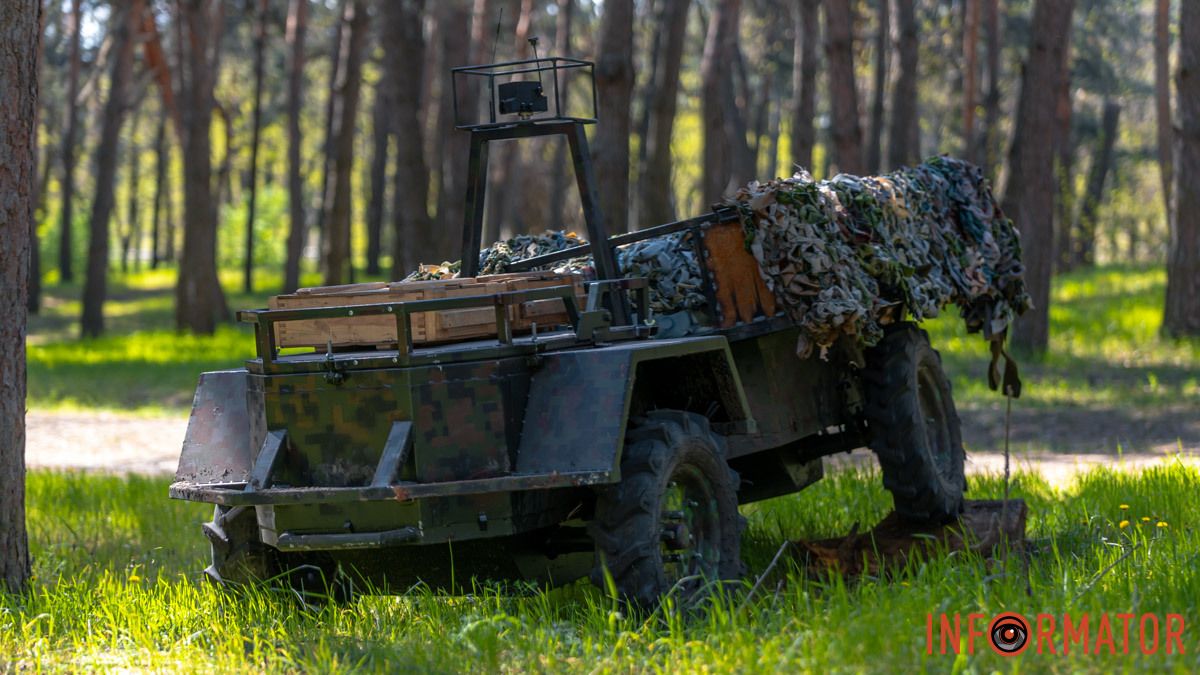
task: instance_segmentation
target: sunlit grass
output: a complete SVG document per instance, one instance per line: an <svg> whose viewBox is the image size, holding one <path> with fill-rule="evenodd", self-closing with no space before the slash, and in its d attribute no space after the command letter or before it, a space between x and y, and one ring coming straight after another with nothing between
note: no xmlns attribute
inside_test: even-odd
<svg viewBox="0 0 1200 675"><path fill-rule="evenodd" d="M761 590L748 605L744 600L749 582L713 599L691 615L666 610L647 618L621 611L603 593L583 583L558 590L512 595L486 584L457 597L416 589L400 596L365 597L345 605L304 610L286 596L260 589L238 594L224 594L199 581L207 550L197 525L211 515L205 506L165 500L165 480L34 471L29 478L29 515L35 574L32 591L22 598L0 594L0 669L96 670L125 669L182 672L470 672L918 672L922 670L1105 672L1132 670L1188 672L1199 667L1193 624L1200 616L1200 571L1197 567L1200 471L1170 460L1138 475L1100 468L1082 476L1060 493L1030 473L1015 476L1012 493L1030 504L1029 535L1033 543L1028 574L1020 555L997 563L962 553L913 564L886 578L811 580L793 560L785 558L786 584ZM984 647L971 656L924 654L924 623L927 612L995 614L1003 610L1034 614L1148 612L1183 614L1187 622L1184 656L1121 654L1111 655L1038 656L1032 649L1010 663ZM856 523L869 528L891 505L874 472L837 472L803 493L746 508L750 523L743 545L752 576L762 571L784 538L816 538L843 534ZM985 476L972 478L973 497L997 497L1004 492L1000 478Z"/></svg>

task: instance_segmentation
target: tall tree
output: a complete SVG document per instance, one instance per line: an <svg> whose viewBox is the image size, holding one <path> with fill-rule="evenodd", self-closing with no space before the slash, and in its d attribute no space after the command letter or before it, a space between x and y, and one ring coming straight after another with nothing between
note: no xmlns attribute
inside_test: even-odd
<svg viewBox="0 0 1200 675"><path fill-rule="evenodd" d="M997 162L996 153L997 140L999 136L1000 100L1000 73L1001 40L999 28L999 0L985 0L984 23L987 43L986 68L988 87L984 102L984 132L980 137L981 149L975 153L984 169L985 175L993 176L993 168Z"/></svg>
<svg viewBox="0 0 1200 675"><path fill-rule="evenodd" d="M1175 163L1174 216L1170 219L1172 228L1167 267L1167 286L1163 330L1168 336L1200 336L1200 2L1181 2L1179 18L1179 53L1176 80L1178 127L1174 152Z"/></svg>
<svg viewBox="0 0 1200 675"><path fill-rule="evenodd" d="M392 124L395 102L391 94L392 85L388 82L394 74L385 69L376 86L372 106L372 141L369 173L370 191L367 205L366 222L367 235L366 270L367 275L380 275L380 257L382 253L382 237L385 206L387 170L389 155L389 141L392 135ZM387 38L382 40L385 52L390 48L389 43L397 38L384 29L378 34ZM394 3L385 2L380 5L386 12Z"/></svg>
<svg viewBox="0 0 1200 675"><path fill-rule="evenodd" d="M334 118L337 101L337 79L342 66L340 60L343 53L343 46L346 39L346 24L342 19L348 10L347 6L350 0L338 0L336 18L331 32L329 80L326 100L324 133L321 156L321 180L320 207L317 213L316 225L321 249L325 248L326 228L325 220L329 210L330 184L333 180L334 142Z"/></svg>
<svg viewBox="0 0 1200 675"><path fill-rule="evenodd" d="M1055 232L1054 255L1055 268L1062 272L1069 271L1077 260L1072 254L1075 217L1076 194L1074 172L1076 145L1072 119L1074 115L1070 76L1070 47L1068 44L1056 86L1053 92L1055 103L1055 122L1054 149L1056 190L1054 228Z"/></svg>
<svg viewBox="0 0 1200 675"><path fill-rule="evenodd" d="M816 83L818 52L817 48L820 32L819 14L820 0L798 0L793 6L793 36L794 44L791 112L792 116L790 141L792 150L792 160L797 167L812 170L812 158L816 135L814 126Z"/></svg>
<svg viewBox="0 0 1200 675"><path fill-rule="evenodd" d="M82 304L81 331L84 337L100 336L104 328L103 305L106 298L110 245L109 225L115 205L114 187L116 178L119 138L128 105L129 87L133 67L136 32L144 7L143 0L131 0L112 13L110 21L111 26L112 46L109 93L102 117L100 138L96 153L95 190L91 211L87 265Z"/></svg>
<svg viewBox="0 0 1200 675"><path fill-rule="evenodd" d="M349 0L342 16L345 38L342 42L342 53L339 58L339 68L335 84L335 102L333 118L333 163L331 180L327 186L324 247L325 284L330 285L345 283L352 276L351 241L352 182L354 166L354 140L368 21L367 4L365 0Z"/></svg>
<svg viewBox="0 0 1200 675"><path fill-rule="evenodd" d="M718 0L711 10L701 66L702 92L703 163L702 170L702 194L706 205L720 201L730 183L733 173L732 149L728 129L729 100L734 97L732 70L740 16L741 0Z"/></svg>
<svg viewBox="0 0 1200 675"><path fill-rule="evenodd" d="M633 58L633 0L606 0L603 6L599 38L596 48L595 78L599 120L592 148L598 188L609 233L619 233L629 230L629 197L631 110L634 81Z"/></svg>
<svg viewBox="0 0 1200 675"><path fill-rule="evenodd" d="M394 278L401 278L417 265L422 255L429 255L433 237L432 226L428 211L429 182L420 115L421 102L417 96L404 93L422 91L425 46L422 31L422 22L425 6L424 0L400 0L386 3L382 17L385 33L392 37L385 43L385 57L390 77L391 97L395 102L392 116L396 140L396 168L394 173L392 214L393 238L392 264Z"/></svg>
<svg viewBox="0 0 1200 675"><path fill-rule="evenodd" d="M1045 351L1048 341L1048 310L1053 248L1053 220L1056 186L1054 178L1055 97L1045 93L1056 91L1065 68L1063 64L1069 41L1074 0L1036 0L1031 25L1031 39L1022 79L1014 133L1009 155L1009 179L1004 195L1003 208L1022 232L1026 282L1034 307L1015 323L1013 344L1032 353Z"/></svg>
<svg viewBox="0 0 1200 675"><path fill-rule="evenodd" d="M294 291L299 285L299 268L306 231L301 155L302 136L300 127L304 84L305 44L309 0L290 0L285 37L288 49L287 78L287 182L289 197L289 233L287 238L284 283L284 292Z"/></svg>
<svg viewBox="0 0 1200 675"><path fill-rule="evenodd" d="M67 21L67 30L69 37L69 50L66 101L66 120L62 141L61 159L62 163L61 196L62 203L61 210L58 255L59 278L64 282L70 282L74 280L72 243L74 194L75 190L75 154L79 123L79 106L77 100L79 93L79 79L81 67L81 47L80 28L82 20L82 0L71 0L71 9Z"/></svg>
<svg viewBox="0 0 1200 675"><path fill-rule="evenodd" d="M975 118L978 88L978 43L980 16L980 0L965 0L965 23L963 33L963 154L969 161L978 162L975 152L977 145L975 141Z"/></svg>
<svg viewBox="0 0 1200 675"><path fill-rule="evenodd" d="M183 135L182 150L184 174L184 226L183 245L176 288L176 327L202 334L213 334L218 323L229 317L225 296L218 279L216 265L217 211L214 198L210 138L212 118L215 107L214 93L222 11L221 0L177 0L178 20L181 25L183 58L178 68L178 89L181 106Z"/></svg>
<svg viewBox="0 0 1200 675"><path fill-rule="evenodd" d="M564 137L555 145L553 167L549 200L549 221L552 227L566 227L564 211L568 189L568 182L571 178L572 168L566 157L567 143ZM576 0L556 0L557 11L555 29L554 53L558 56L571 56L571 33ZM565 91L562 102L565 109L570 110L569 101L569 91Z"/></svg>
<svg viewBox="0 0 1200 675"><path fill-rule="evenodd" d="M1170 216L1172 205L1173 173L1171 103L1169 60L1170 37L1169 28L1170 0L1155 0L1154 42L1155 104L1157 128L1157 150L1165 212Z"/></svg>
<svg viewBox="0 0 1200 675"><path fill-rule="evenodd" d="M134 113L126 152L128 164L126 175L127 184L126 226L125 231L121 236L121 269L123 273L128 272L132 254L134 270L137 268L137 259L140 240L140 202L139 198L140 172L140 149L137 132L140 114L140 102L135 100L130 106Z"/></svg>
<svg viewBox="0 0 1200 675"><path fill-rule="evenodd" d="M160 118L155 138L155 185L151 231L151 251L150 268L155 270L162 261L163 225L162 213L164 206L164 198L169 191L168 182L169 150L166 136L168 113L164 110Z"/></svg>
<svg viewBox="0 0 1200 675"><path fill-rule="evenodd" d="M690 0L661 0L658 4L658 18L656 22L664 32L660 46L658 63L654 70L655 76L650 88L654 92L645 139L645 164L640 172L639 189L640 202L639 217L640 225L651 225L670 222L676 219L672 185L672 165L671 144L678 97L678 87Z"/></svg>
<svg viewBox="0 0 1200 675"><path fill-rule="evenodd" d="M243 289L245 293L253 292L254 245L254 229L256 213L258 160L262 117L262 103L264 72L264 55L268 18L268 0L258 0L255 16L253 54L254 85L251 130L251 155L248 180L249 188L247 211Z"/></svg>
<svg viewBox="0 0 1200 675"><path fill-rule="evenodd" d="M40 0L17 0L0 4L0 60L0 196L0 293L0 357L0 485L0 584L11 593L23 593L29 580L30 566L25 518L25 424L26 364L25 355L27 284L30 246L29 234L34 217L35 201L38 87L37 66L42 9Z"/></svg>
<svg viewBox="0 0 1200 675"><path fill-rule="evenodd" d="M879 173L882 165L882 141L884 121L884 105L889 64L890 42L890 0L878 0L877 22L874 51L874 65L870 123L866 162L866 169L873 173Z"/></svg>
<svg viewBox="0 0 1200 675"><path fill-rule="evenodd" d="M917 162L920 157L919 119L917 113L918 43L918 24L914 8L914 0L895 0L895 10L897 25L897 57L896 80L892 88L891 122L888 136L889 140L888 165L892 169Z"/></svg>
<svg viewBox="0 0 1200 675"><path fill-rule="evenodd" d="M1109 100L1104 105L1101 135L1097 142L1097 148L1093 155L1084 197L1080 210L1078 228L1079 238L1072 253L1074 266L1091 266L1095 264L1095 242L1097 230L1099 208L1104 198L1104 186L1112 166L1115 142L1118 135L1119 116L1121 111L1121 105L1115 101Z"/></svg>
<svg viewBox="0 0 1200 675"><path fill-rule="evenodd" d="M859 108L854 61L853 7L851 2L831 2L825 4L827 73L829 77L828 85L831 108L831 125L834 156L839 171L855 174L863 174L862 131L859 116Z"/></svg>

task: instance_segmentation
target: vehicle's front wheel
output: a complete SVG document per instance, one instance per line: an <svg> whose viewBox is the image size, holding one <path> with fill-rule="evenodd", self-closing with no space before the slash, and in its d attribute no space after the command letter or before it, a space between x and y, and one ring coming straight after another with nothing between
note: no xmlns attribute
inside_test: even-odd
<svg viewBox="0 0 1200 675"><path fill-rule="evenodd" d="M590 579L604 589L610 578L621 598L644 607L652 606L658 599L678 585L678 592L685 596L693 594L707 581L737 578L741 574L740 537L745 522L737 508L737 474L729 468L723 456L723 439L711 431L706 417L678 411L656 411L641 419L631 420L621 464L622 482L599 490L594 521L588 527L596 546L597 560Z"/></svg>
<svg viewBox="0 0 1200 675"><path fill-rule="evenodd" d="M881 341L868 352L865 376L867 405L865 411L871 435L870 447L878 456L885 486L893 495L896 512L904 518L915 521L944 521L957 515L961 510L965 485L964 468L965 453L961 442L960 425L951 394L951 386L943 371L939 354L931 347L927 334L912 323L902 323L890 328Z"/></svg>

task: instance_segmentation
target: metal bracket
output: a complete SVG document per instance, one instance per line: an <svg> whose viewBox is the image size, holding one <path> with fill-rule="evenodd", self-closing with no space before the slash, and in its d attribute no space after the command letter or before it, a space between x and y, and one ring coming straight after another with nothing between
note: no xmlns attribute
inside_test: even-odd
<svg viewBox="0 0 1200 675"><path fill-rule="evenodd" d="M279 453L286 440L286 431L268 431L250 474L244 491L251 492L265 488L269 488Z"/></svg>
<svg viewBox="0 0 1200 675"><path fill-rule="evenodd" d="M412 446L412 421L394 421L382 452L381 458L371 483L372 487L385 487L391 484L400 468L405 462Z"/></svg>

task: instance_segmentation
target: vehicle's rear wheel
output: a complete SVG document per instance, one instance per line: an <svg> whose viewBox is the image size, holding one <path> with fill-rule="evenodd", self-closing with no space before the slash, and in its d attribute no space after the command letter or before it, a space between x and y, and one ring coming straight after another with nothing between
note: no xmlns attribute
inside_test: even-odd
<svg viewBox="0 0 1200 675"><path fill-rule="evenodd" d="M741 574L740 537L745 522L737 510L737 476L723 459L723 440L712 432L706 417L677 411L655 411L644 418L631 421L621 465L622 481L599 490L595 516L588 529L596 545L597 560L590 579L604 589L610 578L621 598L647 608L676 586L683 597L693 594L708 581L738 578Z"/></svg>
<svg viewBox="0 0 1200 675"><path fill-rule="evenodd" d="M959 421L952 398L951 387L943 371L939 354L931 347L926 333L911 323L902 323L890 328L881 341L868 352L865 376L867 405L865 411L871 434L871 448L879 458L885 486L892 493L898 515L914 521L944 521L957 515L961 510L965 486L964 467L965 453L962 446Z"/></svg>

